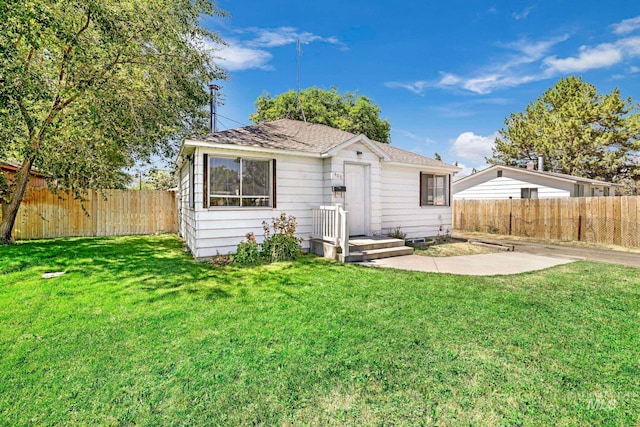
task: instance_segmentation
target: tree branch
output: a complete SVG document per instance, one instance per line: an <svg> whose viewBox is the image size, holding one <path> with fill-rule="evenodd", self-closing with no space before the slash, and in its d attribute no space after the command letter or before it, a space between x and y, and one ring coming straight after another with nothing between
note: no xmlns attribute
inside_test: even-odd
<svg viewBox="0 0 640 427"><path fill-rule="evenodd" d="M30 139L33 135L34 131L33 121L28 111L20 99L15 99L15 100L24 119L26 123Z"/></svg>

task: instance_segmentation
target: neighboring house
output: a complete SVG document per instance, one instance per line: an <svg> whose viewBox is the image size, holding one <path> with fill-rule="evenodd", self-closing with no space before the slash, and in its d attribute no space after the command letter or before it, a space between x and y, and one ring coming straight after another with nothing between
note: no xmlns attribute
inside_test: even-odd
<svg viewBox="0 0 640 427"><path fill-rule="evenodd" d="M177 159L179 179L179 231L197 260L235 251L237 245L250 231L261 241L264 234L261 224L284 212L297 218L297 235L303 239L303 248L308 249L311 237L321 233L319 207L341 205L347 210L348 235L382 236L398 226L411 238L434 236L451 229L450 185L452 173L458 171L457 167L385 144L369 140L365 135L356 135L323 125L285 119L185 139Z"/></svg>
<svg viewBox="0 0 640 427"><path fill-rule="evenodd" d="M0 160L0 172L4 174L5 178L8 182L12 182L15 175L20 166L18 163L13 162L4 160ZM37 171L32 169L30 173L31 178L28 184L29 187L47 187L46 179L48 175Z"/></svg>
<svg viewBox="0 0 640 427"><path fill-rule="evenodd" d="M616 187L621 189L621 185L559 173L536 170L530 165L527 169L497 165L495 165L457 180L453 184L453 200L466 199L520 199L529 198L536 199L574 197L591 197L614 196Z"/></svg>

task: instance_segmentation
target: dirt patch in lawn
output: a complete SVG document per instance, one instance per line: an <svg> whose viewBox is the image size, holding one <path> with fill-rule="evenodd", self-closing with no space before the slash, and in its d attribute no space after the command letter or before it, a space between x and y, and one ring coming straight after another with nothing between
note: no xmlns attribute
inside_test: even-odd
<svg viewBox="0 0 640 427"><path fill-rule="evenodd" d="M466 242L460 242L456 243L450 243L435 245L425 249L417 250L413 252L417 255L435 257L447 257L465 255L469 255L493 253L500 252L500 250L476 245Z"/></svg>

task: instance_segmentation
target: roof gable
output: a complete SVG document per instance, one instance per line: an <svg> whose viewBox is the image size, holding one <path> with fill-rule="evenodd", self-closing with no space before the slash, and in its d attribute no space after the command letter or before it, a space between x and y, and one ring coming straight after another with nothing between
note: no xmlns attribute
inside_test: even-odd
<svg viewBox="0 0 640 427"><path fill-rule="evenodd" d="M515 172L523 175L536 176L563 182L576 183L582 183L605 186L614 187L621 186L618 184L565 174L553 172L533 170L501 165L494 165L480 171L457 180L452 184L457 185L473 178L477 178L485 175L494 170L506 170Z"/></svg>
<svg viewBox="0 0 640 427"><path fill-rule="evenodd" d="M331 157L336 155L339 151L348 147L356 143L361 143L368 147L368 148L380 158L388 161L391 158L380 147L367 137L364 135L358 135L334 147L328 151L322 154L325 156Z"/></svg>

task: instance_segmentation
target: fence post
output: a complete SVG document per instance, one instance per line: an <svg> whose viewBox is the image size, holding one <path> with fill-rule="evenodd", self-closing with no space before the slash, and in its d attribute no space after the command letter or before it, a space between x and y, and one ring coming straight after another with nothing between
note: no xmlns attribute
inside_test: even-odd
<svg viewBox="0 0 640 427"><path fill-rule="evenodd" d="M509 197L509 202L510 200L509 207L510 205L509 220L509 235L512 235L512 205L513 201L512 197Z"/></svg>
<svg viewBox="0 0 640 427"><path fill-rule="evenodd" d="M582 215L579 215L578 218L578 237L577 241L581 241L582 239Z"/></svg>

